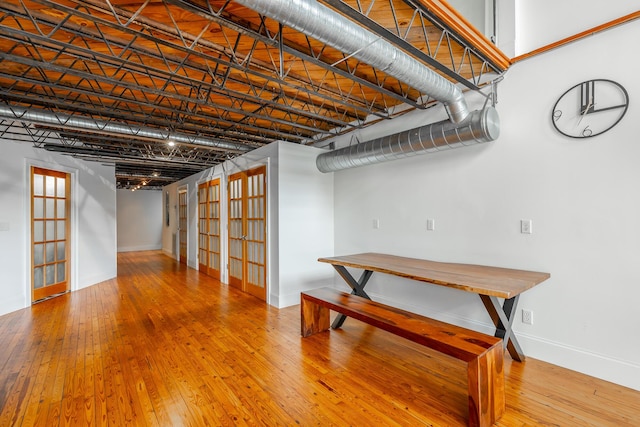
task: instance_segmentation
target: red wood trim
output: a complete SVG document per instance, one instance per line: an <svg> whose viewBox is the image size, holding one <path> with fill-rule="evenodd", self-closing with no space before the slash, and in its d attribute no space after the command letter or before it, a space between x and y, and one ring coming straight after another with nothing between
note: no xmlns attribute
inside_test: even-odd
<svg viewBox="0 0 640 427"><path fill-rule="evenodd" d="M513 64L520 61L554 49L598 33L640 18L640 10L613 20L585 31L576 34L558 41L544 46L522 55L520 55L511 59L511 63Z"/></svg>

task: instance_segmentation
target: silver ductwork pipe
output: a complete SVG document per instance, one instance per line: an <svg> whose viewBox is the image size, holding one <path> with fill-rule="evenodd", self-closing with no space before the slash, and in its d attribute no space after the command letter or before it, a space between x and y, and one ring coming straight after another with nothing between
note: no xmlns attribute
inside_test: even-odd
<svg viewBox="0 0 640 427"><path fill-rule="evenodd" d="M499 117L496 110L492 106L472 112L462 123L455 124L447 120L375 139L318 155L316 159L317 168L322 172L330 172L388 161L420 154L439 151L496 140L500 134Z"/></svg>
<svg viewBox="0 0 640 427"><path fill-rule="evenodd" d="M314 38L340 51L374 67L443 103L451 120L456 123L462 122L469 114L466 101L460 89L413 57L407 54L379 36L356 24L345 17L313 0L236 0L236 2Z"/></svg>
<svg viewBox="0 0 640 427"><path fill-rule="evenodd" d="M15 106L0 104L0 118L30 123L43 126L52 126L85 131L90 131L105 134L124 136L162 141L172 141L178 144L193 146L204 147L215 150L232 151L242 153L252 150L247 146L200 136L140 126L124 123L110 122L86 117L65 115L60 113L53 113L46 110L31 109Z"/></svg>

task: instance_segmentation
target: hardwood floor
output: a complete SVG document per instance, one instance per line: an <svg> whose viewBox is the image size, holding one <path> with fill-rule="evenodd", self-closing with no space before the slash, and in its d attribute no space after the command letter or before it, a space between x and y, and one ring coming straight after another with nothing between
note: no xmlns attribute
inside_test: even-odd
<svg viewBox="0 0 640 427"><path fill-rule="evenodd" d="M301 339L299 306L279 310L184 266L158 252L120 253L118 278L0 317L0 426L110 425L115 426L233 426L238 425L465 426L467 416L466 373L462 363L351 319L340 330ZM524 364L505 357L507 410L497 426L640 426L640 393L529 358Z"/></svg>

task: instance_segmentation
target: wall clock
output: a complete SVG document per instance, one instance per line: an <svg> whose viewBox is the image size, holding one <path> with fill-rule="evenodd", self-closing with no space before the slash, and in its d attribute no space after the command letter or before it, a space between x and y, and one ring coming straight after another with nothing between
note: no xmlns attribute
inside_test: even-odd
<svg viewBox="0 0 640 427"><path fill-rule="evenodd" d="M624 87L618 83L608 79L595 79L582 82L572 87L560 96L552 109L552 122L556 130L566 136L573 138L587 138L599 135L613 128L624 116L628 108L629 102L628 94Z"/></svg>

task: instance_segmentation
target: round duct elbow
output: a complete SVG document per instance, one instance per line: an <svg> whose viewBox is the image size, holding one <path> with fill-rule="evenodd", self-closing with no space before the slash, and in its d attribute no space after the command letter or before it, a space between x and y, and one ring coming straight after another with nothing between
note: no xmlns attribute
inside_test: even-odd
<svg viewBox="0 0 640 427"><path fill-rule="evenodd" d="M498 112L492 107L487 107L482 110L478 110L471 112L463 122L455 123L447 120L375 139L321 154L316 159L317 168L324 173L384 162L414 155L445 150L464 146L468 146L496 140L500 133L500 126Z"/></svg>

